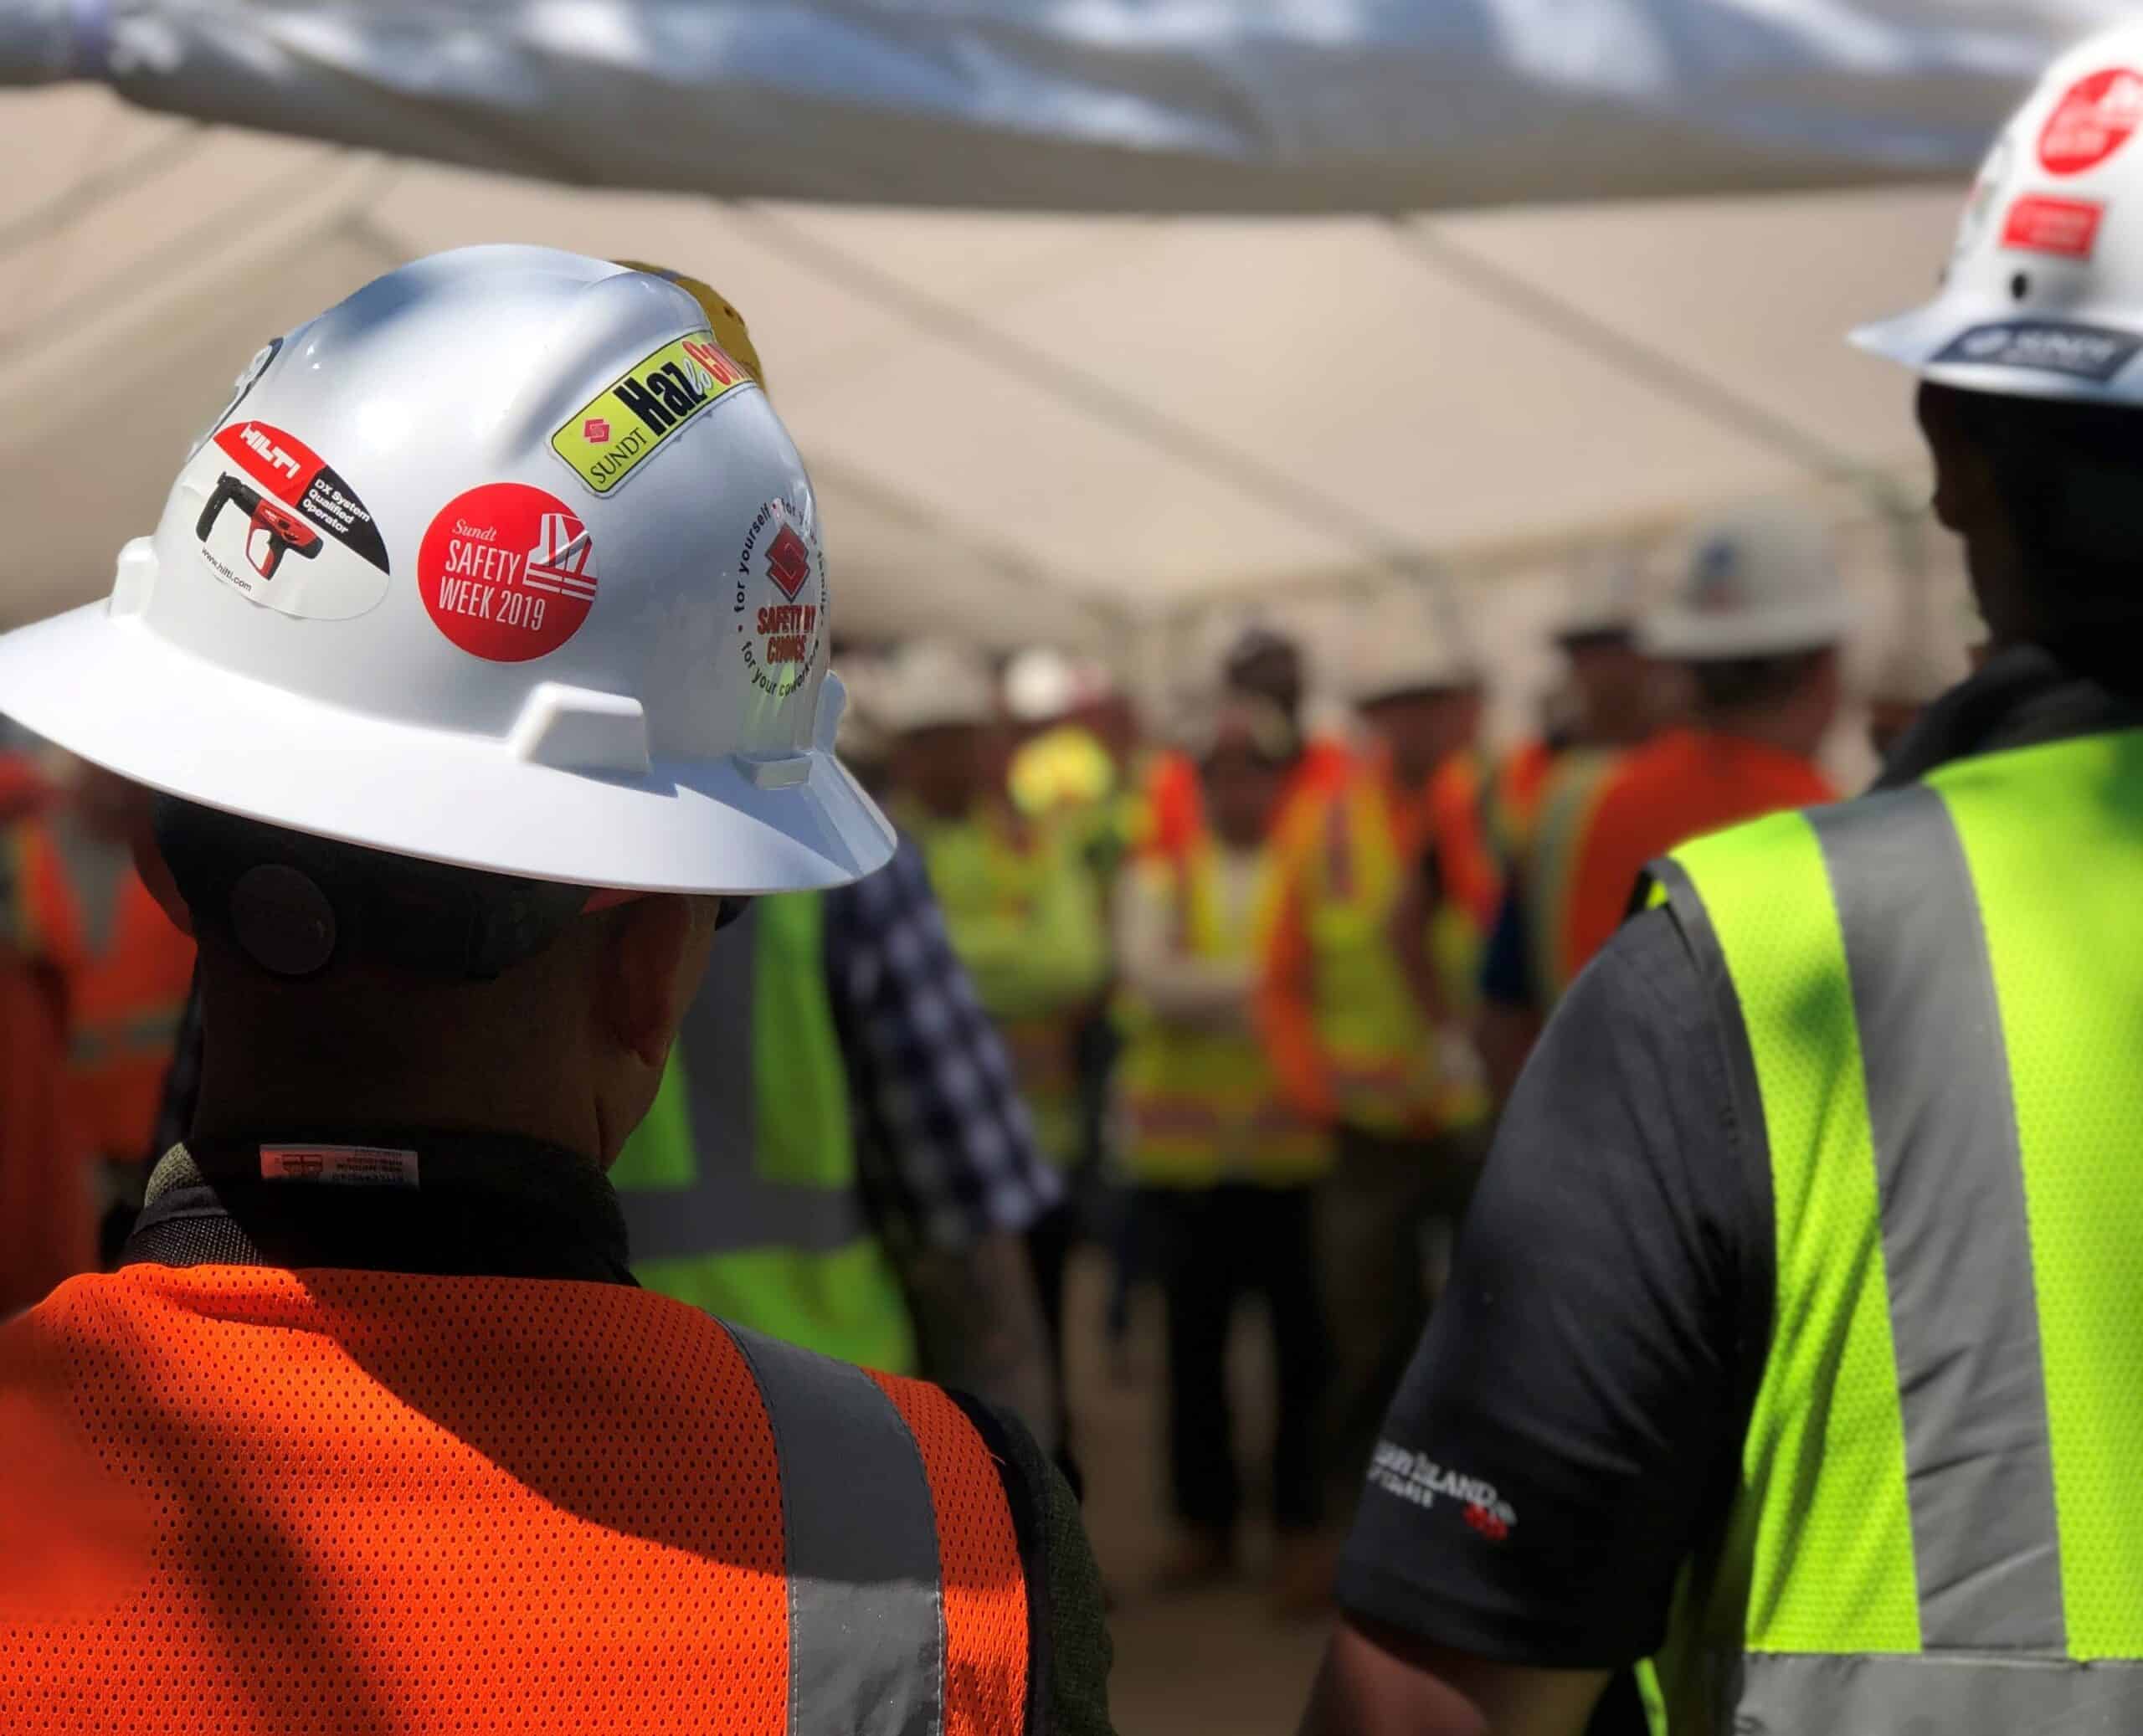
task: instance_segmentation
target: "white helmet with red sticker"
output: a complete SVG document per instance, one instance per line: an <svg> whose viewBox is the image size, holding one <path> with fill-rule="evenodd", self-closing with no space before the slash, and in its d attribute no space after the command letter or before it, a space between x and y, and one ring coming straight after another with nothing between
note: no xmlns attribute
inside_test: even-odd
<svg viewBox="0 0 2143 1736"><path fill-rule="evenodd" d="M716 343L691 295L657 277L549 249L486 246L439 254L388 274L262 352L176 480L155 533L125 545L110 598L0 637L0 711L84 757L152 788L292 829L445 863L599 887L739 893L837 886L875 870L892 853L891 829L833 755L842 690L828 675L827 583L815 500L799 456L763 393Z"/></svg>
<svg viewBox="0 0 2143 1736"><path fill-rule="evenodd" d="M1853 342L1943 383L2002 395L2143 403L2143 23L2125 23L2099 34L2057 60L1995 142L1971 192L1939 295L1920 309L1855 331Z"/></svg>

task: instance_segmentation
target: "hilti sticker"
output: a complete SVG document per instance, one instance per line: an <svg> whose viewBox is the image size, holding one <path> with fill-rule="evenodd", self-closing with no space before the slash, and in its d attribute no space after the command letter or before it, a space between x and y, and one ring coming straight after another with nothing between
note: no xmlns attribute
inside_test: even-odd
<svg viewBox="0 0 2143 1736"><path fill-rule="evenodd" d="M2128 69L2116 68L2094 73L2073 85L2058 102L2041 134L2038 146L2039 159L2048 172L2071 176L2094 168L2120 148L2143 120L2143 77Z"/></svg>
<svg viewBox="0 0 2143 1736"><path fill-rule="evenodd" d="M649 355L568 418L552 435L552 448L598 495L608 493L696 416L731 391L753 383L750 376L720 348L710 330L702 329L671 342Z"/></svg>
<svg viewBox="0 0 2143 1736"><path fill-rule="evenodd" d="M820 654L827 597L825 560L819 540L815 503L807 492L766 502L754 517L734 565L732 607L736 638L748 677L760 691L780 699L794 692L817 666Z"/></svg>
<svg viewBox="0 0 2143 1736"><path fill-rule="evenodd" d="M2090 259L2105 207L2097 203L2029 194L2017 200L2005 218L2001 244L2004 249L2038 253L2078 259Z"/></svg>
<svg viewBox="0 0 2143 1736"><path fill-rule="evenodd" d="M522 661L546 655L567 642L583 623L598 591L599 574L593 541L582 519L556 496L529 485L499 482L470 490L450 502L433 520L419 549L419 586L424 604L445 635L463 650L491 661Z"/></svg>
<svg viewBox="0 0 2143 1736"><path fill-rule="evenodd" d="M303 619L339 619L362 614L378 604L388 588L388 560L383 540L367 508L344 478L295 434L273 424L243 418L228 423L199 448L179 485L203 562L213 577L262 605Z"/></svg>

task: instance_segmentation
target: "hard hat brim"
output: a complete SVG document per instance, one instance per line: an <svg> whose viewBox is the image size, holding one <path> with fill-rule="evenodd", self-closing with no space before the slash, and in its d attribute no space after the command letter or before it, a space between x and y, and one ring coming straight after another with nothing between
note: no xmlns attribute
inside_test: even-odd
<svg viewBox="0 0 2143 1736"><path fill-rule="evenodd" d="M1642 622L1636 638L1638 646L1646 655L1666 661L1711 661L1786 655L1839 644L1847 637L1852 624L1848 616L1836 611L1781 613L1761 618L1713 616L1687 613L1663 613Z"/></svg>
<svg viewBox="0 0 2143 1736"><path fill-rule="evenodd" d="M84 758L158 791L298 831L426 860L588 886L652 891L748 894L828 888L853 881L883 865L894 850L892 828L830 752L813 748L800 778L789 764L764 784L733 755L711 760L658 759L645 776L574 773L522 759L496 737L421 728L311 701L215 668L98 602L0 637L0 712Z"/></svg>
<svg viewBox="0 0 2143 1736"><path fill-rule="evenodd" d="M1940 298L1894 317L1865 324L1849 332L1849 342L1867 352L1891 360L1939 384L1995 395L2080 402L2143 403L2143 331L2127 331L2125 323L2100 316L2087 307L2055 314L2036 313L2005 304L1989 305L1978 299ZM1987 365L1955 359L1949 354L1969 332L2012 322L2048 328L2088 329L2137 339L2139 352L2104 379L2053 369L2012 364Z"/></svg>

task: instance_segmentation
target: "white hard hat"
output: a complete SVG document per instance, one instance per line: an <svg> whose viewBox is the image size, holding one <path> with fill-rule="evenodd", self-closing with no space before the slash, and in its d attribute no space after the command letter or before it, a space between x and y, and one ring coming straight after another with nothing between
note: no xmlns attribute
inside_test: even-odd
<svg viewBox="0 0 2143 1736"><path fill-rule="evenodd" d="M1690 540L1668 598L1640 619L1637 638L1642 650L1666 660L1698 661L1784 655L1837 642L1853 623L1849 599L1827 538L1809 516L1788 507L1761 504L1738 508L1703 526Z"/></svg>
<svg viewBox="0 0 2143 1736"><path fill-rule="evenodd" d="M933 640L906 641L892 654L873 689L873 711L883 727L893 734L904 734L931 728L987 725L997 716L995 686L987 665L976 652L948 643Z"/></svg>
<svg viewBox="0 0 2143 1736"><path fill-rule="evenodd" d="M2004 395L2143 402L2143 367L2133 364L2143 345L2143 141L2130 138L2143 125L2143 23L2126 23L2099 34L2057 60L1995 142L1971 192L1940 293L1922 308L1856 331L1853 341L1942 383Z"/></svg>
<svg viewBox="0 0 2143 1736"><path fill-rule="evenodd" d="M1073 658L1052 647L1041 646L1023 650L1011 659L1005 670L1004 685L1006 705L1012 717L1023 723L1048 723L1108 696L1112 686L1106 670L1090 660Z"/></svg>
<svg viewBox="0 0 2143 1736"><path fill-rule="evenodd" d="M1570 578L1562 608L1555 623L1555 637L1566 641L1632 631L1639 610L1639 578L1636 562L1625 552L1596 553L1579 564Z"/></svg>
<svg viewBox="0 0 2143 1736"><path fill-rule="evenodd" d="M1359 609L1351 624L1351 641L1345 673L1347 693L1357 706L1404 693L1469 687L1479 680L1479 668L1452 610L1441 598L1411 588L1386 592Z"/></svg>
<svg viewBox="0 0 2143 1736"><path fill-rule="evenodd" d="M443 254L389 273L263 352L175 481L156 532L122 548L110 598L0 637L0 709L78 753L152 788L301 832L444 863L602 888L747 892L840 885L874 870L892 853L891 829L833 756L842 690L826 677L827 585L816 509L804 469L763 395L715 343L690 295L658 278L549 249L487 246Z"/></svg>

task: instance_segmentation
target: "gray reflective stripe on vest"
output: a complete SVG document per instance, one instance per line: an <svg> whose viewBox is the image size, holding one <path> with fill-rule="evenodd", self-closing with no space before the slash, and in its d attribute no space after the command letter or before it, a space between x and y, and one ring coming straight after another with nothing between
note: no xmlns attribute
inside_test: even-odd
<svg viewBox="0 0 2143 1736"><path fill-rule="evenodd" d="M2143 1668L2133 1664L2081 1664L2008 1657L1751 1654L1741 1660L1742 1682L1729 1726L1737 1736L1950 1736L1957 1732L1999 1733L1999 1736L2058 1733L2058 1736L2110 1736L2143 1729Z"/></svg>
<svg viewBox="0 0 2143 1736"><path fill-rule="evenodd" d="M899 1411L877 1383L857 1369L743 1328L727 1326L758 1381L771 1421L780 1472L790 1617L789 1733L799 1736L937 1736L943 1730L945 1646L939 1549L933 1504L919 1449Z"/></svg>
<svg viewBox="0 0 2143 1736"><path fill-rule="evenodd" d="M710 1256L764 1247L825 1254L848 1246L869 1233L856 1187L822 1188L768 1180L757 1172L757 1067L752 1023L758 951L753 907L715 937L705 982L687 1010L678 1036L687 1083L696 1169L694 1184L684 1189L620 1188L619 1194L635 1261Z"/></svg>
<svg viewBox="0 0 2143 1736"><path fill-rule="evenodd" d="M1923 1647L2063 1653L2066 1636L2049 1435L2028 1225L2005 1043L1977 900L1952 818L1935 790L1914 788L1812 813L1840 918L1861 1048L1878 1189L1890 1318L1897 1369ZM1938 1716L1920 1728L2038 1728L2033 1720L2004 1721L1976 1706L1954 1725ZM1797 1728L1877 1728L1813 1722Z"/></svg>

